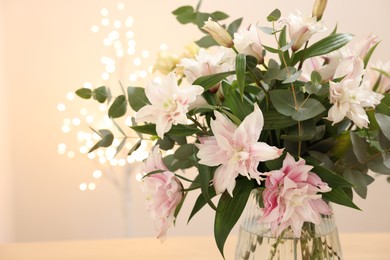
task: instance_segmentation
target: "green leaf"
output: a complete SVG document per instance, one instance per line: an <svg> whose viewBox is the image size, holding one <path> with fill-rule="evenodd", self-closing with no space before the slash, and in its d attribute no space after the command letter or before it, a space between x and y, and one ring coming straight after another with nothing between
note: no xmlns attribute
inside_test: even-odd
<svg viewBox="0 0 390 260"><path fill-rule="evenodd" d="M97 133L101 136L102 139L95 144L89 151L90 152L91 152L101 147L109 147L112 143L114 139L114 136L111 131L110 131L106 129L101 129L100 131L99 129Z"/></svg>
<svg viewBox="0 0 390 260"><path fill-rule="evenodd" d="M108 113L109 117L114 118L122 117L122 116L126 114L127 106L126 97L123 95L119 95L114 101L110 107Z"/></svg>
<svg viewBox="0 0 390 260"><path fill-rule="evenodd" d="M343 187L353 187L353 184L348 181L340 175L325 167L318 165L319 164L315 162L315 160L309 157L306 157L305 159L307 163L313 166L312 172L316 173L324 182L328 183L330 187L334 188Z"/></svg>
<svg viewBox="0 0 390 260"><path fill-rule="evenodd" d="M322 77L320 73L316 71L312 71L311 76L311 82L312 82L317 85L320 84L321 84L322 80Z"/></svg>
<svg viewBox="0 0 390 260"><path fill-rule="evenodd" d="M127 88L128 100L129 104L134 111L138 111L138 110L146 105L148 105L150 104L148 99L145 94L145 89L141 87L129 87Z"/></svg>
<svg viewBox="0 0 390 260"><path fill-rule="evenodd" d="M212 201L209 193L210 181L212 180L213 176L213 171L216 170L208 166L206 166L202 164L198 164L197 169L198 167L200 183L201 187L201 192L205 201L207 202L212 209L217 210L217 208Z"/></svg>
<svg viewBox="0 0 390 260"><path fill-rule="evenodd" d="M235 74L235 71L227 71L229 72L224 72L200 77L193 82L192 85L199 85L203 87L205 91L216 85L229 76Z"/></svg>
<svg viewBox="0 0 390 260"><path fill-rule="evenodd" d="M195 145L193 144L185 144L183 145L182 145L176 150L174 154L174 158L178 159L179 160L183 160L187 159L195 153L196 149Z"/></svg>
<svg viewBox="0 0 390 260"><path fill-rule="evenodd" d="M375 118L379 126L383 133L389 141L390 139L390 116L380 113L375 113Z"/></svg>
<svg viewBox="0 0 390 260"><path fill-rule="evenodd" d="M281 16L281 13L279 9L276 9L272 11L267 17L267 21L270 22L275 22L279 20Z"/></svg>
<svg viewBox="0 0 390 260"><path fill-rule="evenodd" d="M332 188L332 190L331 191L326 193L322 193L322 198L331 202L345 206L360 210L360 208L355 205L352 200L341 187L336 187L338 188Z"/></svg>
<svg viewBox="0 0 390 260"><path fill-rule="evenodd" d="M302 71L300 70L296 72L284 80L282 83L285 84L291 83L296 81L302 73Z"/></svg>
<svg viewBox="0 0 390 260"><path fill-rule="evenodd" d="M327 37L315 43L306 49L298 52L295 55L292 62L292 66L299 62L302 58L303 54L305 59L326 54L336 50L342 47L348 43L352 38L352 35L348 34L332 34Z"/></svg>
<svg viewBox="0 0 390 260"><path fill-rule="evenodd" d="M195 214L201 210L207 203L205 199L204 198L203 194L200 194L197 199L192 210L188 219L187 224L188 224ZM210 199L216 196L215 188L213 186L209 186L208 191Z"/></svg>
<svg viewBox="0 0 390 260"><path fill-rule="evenodd" d="M213 38L211 35L207 35L196 41L195 42L199 47L204 48L208 48L212 46L216 46L219 45Z"/></svg>
<svg viewBox="0 0 390 260"><path fill-rule="evenodd" d="M196 21L196 14L192 6L183 6L178 8L172 12L175 16L176 14L176 19L182 24L195 23Z"/></svg>
<svg viewBox="0 0 390 260"><path fill-rule="evenodd" d="M122 139L121 143L117 146L115 155L113 156L116 157L118 155L123 148L126 143L127 139L126 137Z"/></svg>
<svg viewBox="0 0 390 260"><path fill-rule="evenodd" d="M134 152L140 148L142 140L140 138L131 148L128 152L127 156L128 155L129 156Z"/></svg>
<svg viewBox="0 0 390 260"><path fill-rule="evenodd" d="M325 107L317 99L311 98L304 99L302 93L296 96L297 100L297 109L295 106L295 102L291 91L287 90L274 90L269 92L272 103L277 111L282 114L287 116L291 116L293 120L300 121L304 121L315 117L319 115L325 111Z"/></svg>
<svg viewBox="0 0 390 260"><path fill-rule="evenodd" d="M368 51L364 58L364 68L366 68L370 59L372 55L379 43L378 41L377 43L372 46Z"/></svg>
<svg viewBox="0 0 390 260"><path fill-rule="evenodd" d="M164 138L163 139L159 139L157 142L157 143L159 146L161 150L169 150L173 148L175 143L168 135L164 135Z"/></svg>
<svg viewBox="0 0 390 260"><path fill-rule="evenodd" d="M220 252L224 257L223 249L227 238L230 232L240 217L244 209L251 191L254 187L254 183L244 178L240 179L237 179L236 185L233 191L233 198L227 192L223 193L219 201L215 217L214 230L214 235L216 243Z"/></svg>
<svg viewBox="0 0 390 260"><path fill-rule="evenodd" d="M240 18L235 20L231 23L230 24L227 29L228 32L232 35L236 32L237 32L242 22L243 18Z"/></svg>
<svg viewBox="0 0 390 260"><path fill-rule="evenodd" d="M98 88L93 90L92 95L93 93L93 98L99 102L100 103L104 103L107 99L108 96L107 89L105 86L102 86Z"/></svg>
<svg viewBox="0 0 390 260"><path fill-rule="evenodd" d="M269 110L263 111L264 120L264 124L263 128L266 129L283 129L297 124L297 122L291 119L291 117L286 116L282 114L281 114L275 110Z"/></svg>
<svg viewBox="0 0 390 260"><path fill-rule="evenodd" d="M180 136L187 136L199 133L202 132L194 125L182 125L178 124L180 125L173 125L171 129L168 133L173 135ZM154 124L144 124L146 125L133 126L129 127L131 128L135 131L140 133L152 135L157 135L156 129L155 131L156 125Z"/></svg>
<svg viewBox="0 0 390 260"><path fill-rule="evenodd" d="M388 94L384 94L384 98L382 99L380 104L376 107L376 111L383 114L388 115L390 115L390 93L386 93Z"/></svg>
<svg viewBox="0 0 390 260"><path fill-rule="evenodd" d="M364 138L359 137L356 132L350 132L350 136L354 153L359 162L363 164L367 163L369 155L367 151L368 147L368 145Z"/></svg>
<svg viewBox="0 0 390 260"><path fill-rule="evenodd" d="M194 12L194 8L191 6L182 6L178 8L173 11L172 10L172 14L173 14L177 16L177 15L181 15L185 14L192 13Z"/></svg>
<svg viewBox="0 0 390 260"><path fill-rule="evenodd" d="M373 182L374 178L367 174L360 171L347 169L344 173L344 177L352 183L355 184L353 188L355 191L361 198L366 199L367 193L367 186Z"/></svg>
<svg viewBox="0 0 390 260"><path fill-rule="evenodd" d="M242 99L243 97L245 85L245 79L246 63L246 59L245 54L238 53L236 57L236 70L237 82L239 89L241 97Z"/></svg>
<svg viewBox="0 0 390 260"><path fill-rule="evenodd" d="M214 12L209 15L214 21L218 21L223 20L229 18L229 15L223 12L219 11L216 11Z"/></svg>
<svg viewBox="0 0 390 260"><path fill-rule="evenodd" d="M299 126L296 126L291 129L287 129L287 134L283 134L281 135L281 139L286 140L297 142L301 141L312 140L316 133L316 128L315 124L313 120L309 120L301 122L301 130L299 130Z"/></svg>
<svg viewBox="0 0 390 260"><path fill-rule="evenodd" d="M246 116L253 112L253 105L251 105L251 101L245 98L245 95L243 99L242 100L241 96L238 91L226 82L222 83L223 92L225 96L225 99L223 104L231 110L232 114L242 121Z"/></svg>
<svg viewBox="0 0 390 260"><path fill-rule="evenodd" d="M85 99L90 99L92 96L92 90L87 88L81 88L75 91L76 95L77 95L82 98Z"/></svg>

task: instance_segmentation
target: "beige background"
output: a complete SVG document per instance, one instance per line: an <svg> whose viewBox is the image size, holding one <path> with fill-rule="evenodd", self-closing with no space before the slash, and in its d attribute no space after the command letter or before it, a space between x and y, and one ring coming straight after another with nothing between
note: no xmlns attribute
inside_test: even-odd
<svg viewBox="0 0 390 260"><path fill-rule="evenodd" d="M67 111L60 113L56 108L57 104L66 101L66 94L80 87L87 81L97 86L104 84L115 85L116 79L104 82L100 76L103 69L100 58L108 49L102 45L102 35L91 33L91 25L99 24L102 17L99 11L104 7L110 10L115 10L117 2L110 0L35 0L0 0L0 159L0 242L81 239L96 239L154 235L152 223L143 207L143 196L135 180L136 166L110 168L110 176L126 189L125 183L130 183L127 194L107 179L93 180L91 173L99 164L80 154L71 159L57 153L57 145L63 142L69 145L76 145L75 137L61 133L63 118L78 114L81 101L69 103ZM134 28L137 51L149 50L152 56L144 61L151 65L162 42L168 44L169 51L180 53L184 46L200 35L193 26L183 26L177 23L170 12L180 5L188 4L195 5L198 1L161 1L149 0L137 1L122 1L125 5L125 13L134 17ZM385 0L361 1L329 1L325 16L326 24L331 30L338 21L339 31L353 33L360 39L365 37L371 32L379 36L382 41L373 59L390 60L389 44L390 46L389 17L390 2ZM387 200L390 196L390 187L382 176L369 188L368 200L356 200L363 212L336 207L336 216L340 231L390 231L390 208ZM266 26L265 16L277 6L285 14L296 9L306 12L311 12L312 1L306 0L293 1L237 0L212 1L206 0L202 9L206 11L223 10L234 18L244 16L246 23L259 21ZM212 234L213 215L211 210L207 209L193 219L188 227L185 223L193 204L187 203L171 235L187 235ZM95 181L97 190L80 192L79 183ZM125 86L130 83L127 79L118 74ZM193 200L197 193L188 198Z"/></svg>

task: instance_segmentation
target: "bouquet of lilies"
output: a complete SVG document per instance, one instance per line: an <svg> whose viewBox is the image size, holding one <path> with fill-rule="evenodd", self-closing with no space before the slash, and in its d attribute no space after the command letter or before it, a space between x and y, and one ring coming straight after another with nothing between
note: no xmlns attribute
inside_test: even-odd
<svg viewBox="0 0 390 260"><path fill-rule="evenodd" d="M139 141L128 153L137 150L145 136L153 141L153 147L145 163L142 186L147 196L147 207L155 222L159 239L163 240L179 213L181 206L189 192L199 192L189 220L207 204L215 210L215 239L221 254L228 235L240 216L252 189L262 189L263 199L261 206L264 214L258 221L271 224L273 234L279 235L289 227L298 238L305 222L318 223L321 214L333 214L328 202L358 209L352 200L353 191L361 197L366 198L367 186L375 179L368 174L369 170L381 174L390 174L390 63L370 64L370 58L378 43L376 36L369 36L366 40L351 46L352 35L337 32L337 28L327 33L322 21L326 1L317 0L311 15L293 14L283 17L277 8L264 21L266 26L254 23L242 25L242 17L228 24L221 24L229 15L219 11L211 13L199 12L200 7L184 6L172 11L179 23L194 24L206 34L182 56L159 55L155 70L166 74L158 81L151 81L144 87L130 87L121 95L112 98L107 88L89 89L83 88L75 91L80 97L110 103L109 116L113 119L123 117L130 109L135 111L132 129L139 134ZM96 131L102 138L91 150L112 145L113 133L106 129ZM197 173L195 178L186 177L185 170L194 167ZM274 45L270 46L261 43L266 36L274 40ZM312 43L311 39L314 34L323 34L322 38Z"/></svg>

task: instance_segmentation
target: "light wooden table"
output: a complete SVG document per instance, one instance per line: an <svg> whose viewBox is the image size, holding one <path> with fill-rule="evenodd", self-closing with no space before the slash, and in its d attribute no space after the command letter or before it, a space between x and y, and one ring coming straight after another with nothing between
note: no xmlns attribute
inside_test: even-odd
<svg viewBox="0 0 390 260"><path fill-rule="evenodd" d="M168 237L167 241L162 244L157 240L150 238L141 238L117 240L64 241L60 242L18 243L0 245L0 259L3 260L153 260L214 260L222 259L217 249L212 237ZM346 234L340 234L340 238L343 251L344 259L349 260L390 260L390 233L350 233ZM227 242L225 248L226 260L232 260L234 256L236 237L230 237Z"/></svg>

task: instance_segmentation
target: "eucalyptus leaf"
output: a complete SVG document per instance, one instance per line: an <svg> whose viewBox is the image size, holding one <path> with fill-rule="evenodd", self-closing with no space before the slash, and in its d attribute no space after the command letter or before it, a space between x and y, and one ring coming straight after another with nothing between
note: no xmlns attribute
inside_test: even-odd
<svg viewBox="0 0 390 260"><path fill-rule="evenodd" d="M272 11L267 17L267 21L270 22L275 22L279 20L281 16L281 13L279 9L276 9Z"/></svg>
<svg viewBox="0 0 390 260"><path fill-rule="evenodd" d="M138 140L137 141L133 146L132 146L130 150L129 150L127 155L129 156L134 152L140 148L142 140L140 139Z"/></svg>
<svg viewBox="0 0 390 260"><path fill-rule="evenodd" d="M200 39L194 42L200 47L203 48L208 48L212 46L216 46L219 45L213 38L211 35L205 35Z"/></svg>
<svg viewBox="0 0 390 260"><path fill-rule="evenodd" d="M376 113L374 114L377 122L384 135L385 135L388 140L390 140L390 116L380 113Z"/></svg>
<svg viewBox="0 0 390 260"><path fill-rule="evenodd" d="M104 129L100 129L102 130L98 130L98 134L101 136L101 140L96 143L89 151L89 153L101 147L109 147L112 143L114 139L114 136L110 130Z"/></svg>
<svg viewBox="0 0 390 260"><path fill-rule="evenodd" d="M196 148L194 144L183 144L176 150L174 154L174 158L178 159L179 160L184 160L191 156L196 152Z"/></svg>
<svg viewBox="0 0 390 260"><path fill-rule="evenodd" d="M125 96L123 95L119 95L114 101L110 107L108 113L109 117L114 118L122 117L122 116L126 114L127 108L127 101Z"/></svg>
<svg viewBox="0 0 390 260"><path fill-rule="evenodd" d="M88 88L81 88L75 91L76 95L77 95L82 98L85 99L90 99L92 96L92 90Z"/></svg>
<svg viewBox="0 0 390 260"><path fill-rule="evenodd" d="M99 103L103 103L107 100L108 96L107 88L105 86L101 86L101 87L94 89L92 93L93 98L99 102Z"/></svg>
<svg viewBox="0 0 390 260"><path fill-rule="evenodd" d="M148 105L150 104L148 98L147 98L145 93L145 89L141 87L128 87L127 89L128 101L130 106L134 111L138 111L138 110L146 105Z"/></svg>
<svg viewBox="0 0 390 260"><path fill-rule="evenodd" d="M228 32L232 35L236 32L237 32L242 22L243 18L239 18L235 20L231 23L229 25L227 29Z"/></svg>

